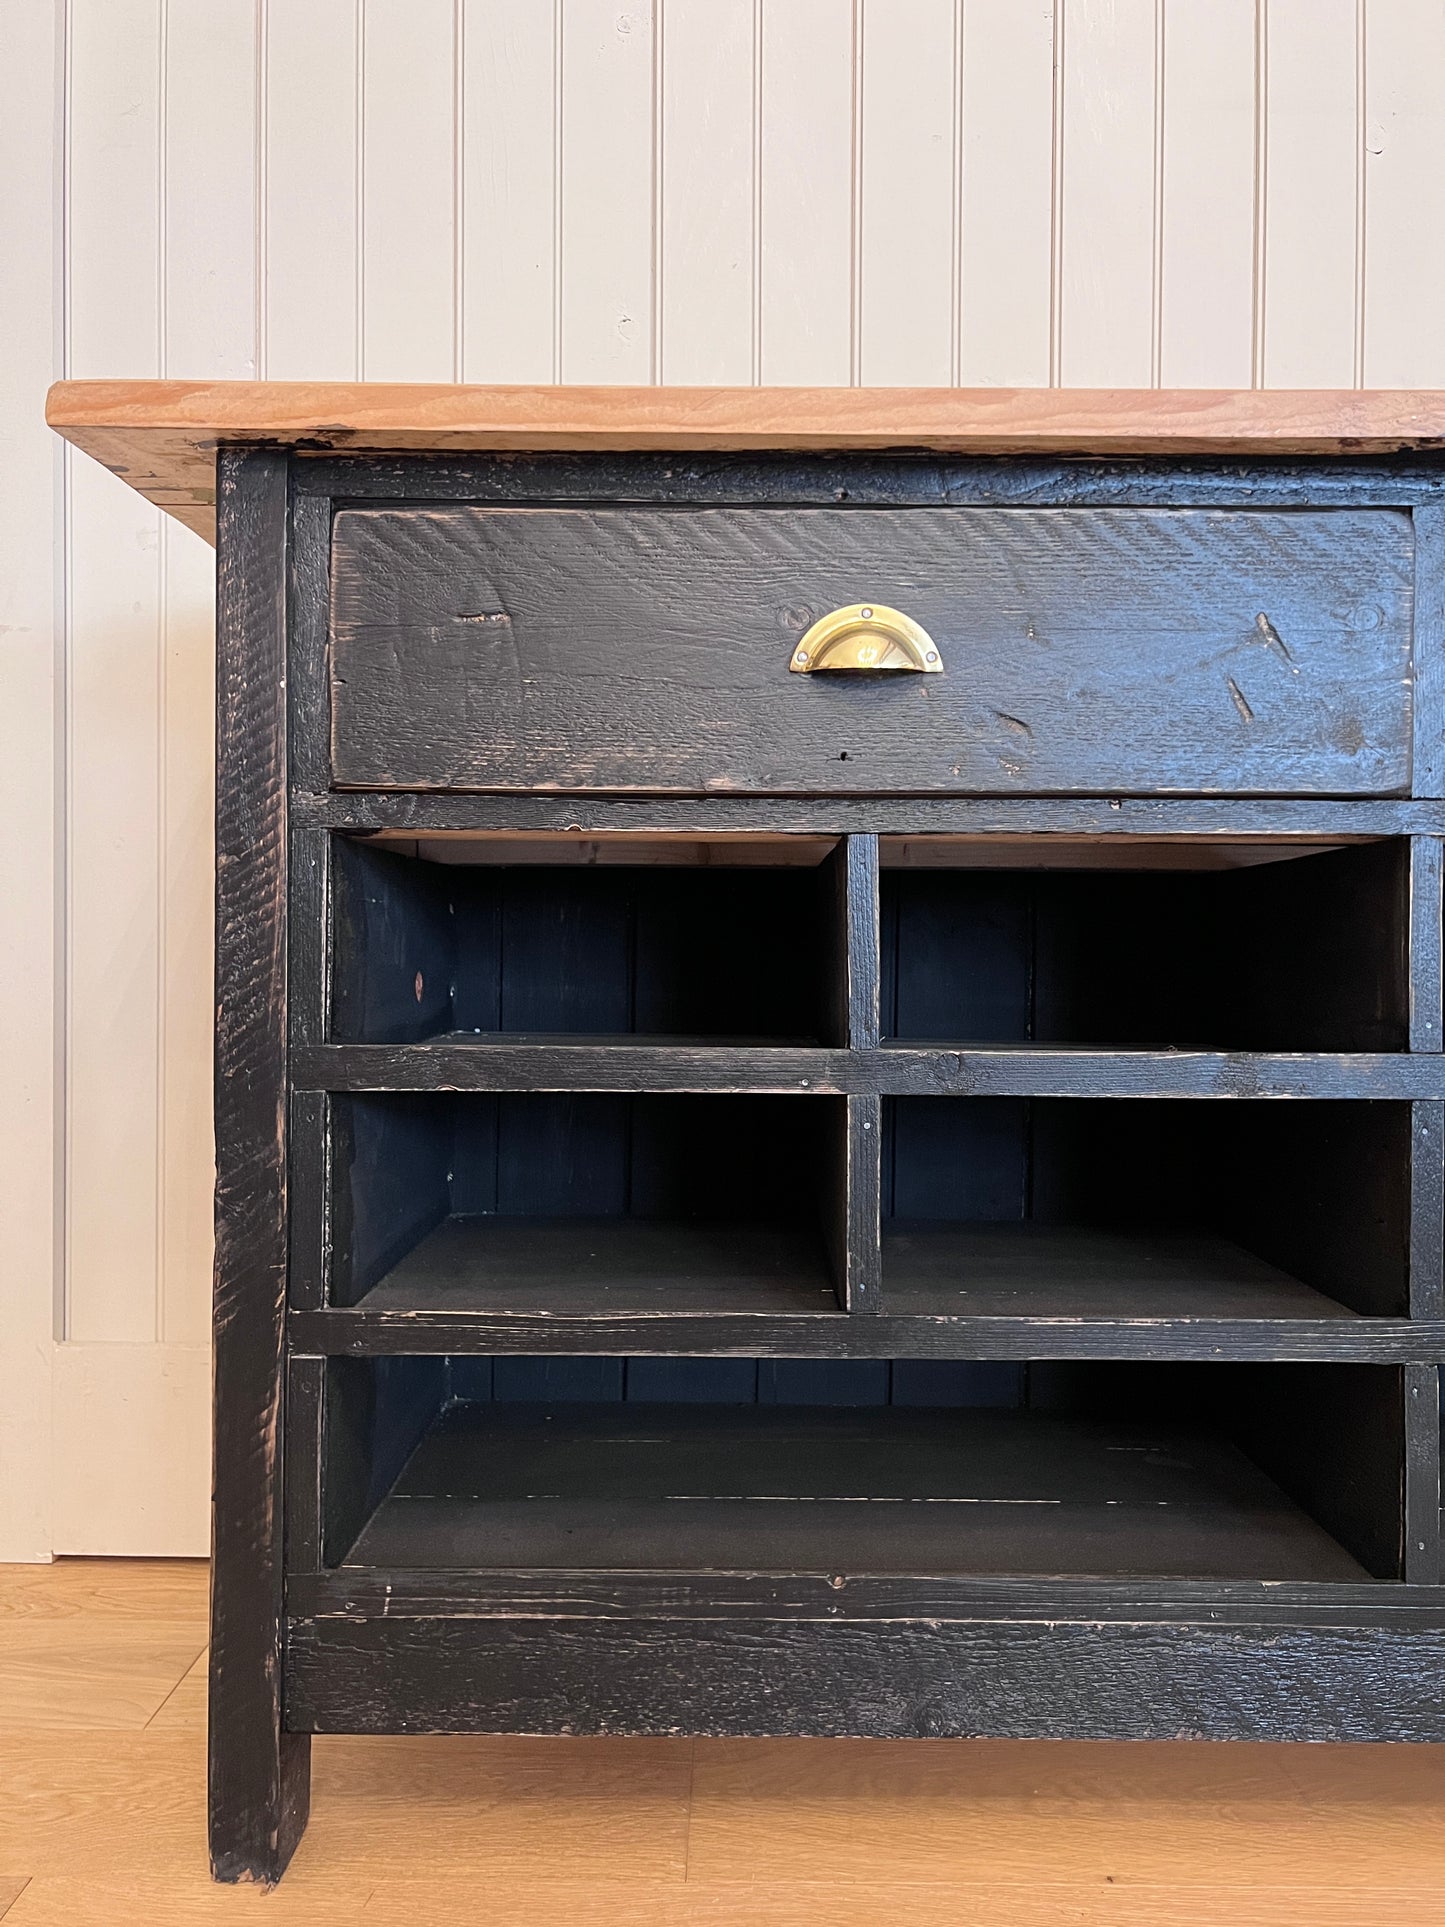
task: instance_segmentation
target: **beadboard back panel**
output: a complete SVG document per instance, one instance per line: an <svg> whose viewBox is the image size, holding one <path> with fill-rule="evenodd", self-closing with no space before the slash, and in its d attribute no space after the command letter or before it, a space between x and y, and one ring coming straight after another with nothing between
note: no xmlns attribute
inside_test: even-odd
<svg viewBox="0 0 1445 1927"><path fill-rule="evenodd" d="M16 98L54 103L54 222L33 220L33 147L11 159L32 218L0 255L48 326L5 374L5 425L46 476L40 396L51 375L542 381L1295 386L1445 385L1445 178L1445 11L1433 0L61 0L50 31L41 1L8 34ZM28 522L6 518L7 568L41 618L5 723L45 749L41 841L55 841L58 903L24 900L21 948L42 958L58 928L54 1015L10 991L5 1016L29 1062L64 1064L56 1128L64 1207L27 1178L9 1252L56 1251L54 1546L71 1551L198 1552L205 1540L210 1181L212 557L92 463L72 461L41 520L53 535L58 569ZM52 1277L33 1275L24 1292L49 1323ZM107 1475L95 1477L96 1424L110 1428Z"/></svg>

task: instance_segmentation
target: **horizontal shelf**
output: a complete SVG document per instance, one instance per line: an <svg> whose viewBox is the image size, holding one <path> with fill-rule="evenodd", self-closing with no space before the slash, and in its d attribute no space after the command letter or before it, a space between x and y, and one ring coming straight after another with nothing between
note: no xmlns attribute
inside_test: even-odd
<svg viewBox="0 0 1445 1927"><path fill-rule="evenodd" d="M1037 1412L750 1406L506 1406L463 1404L445 1409L361 1531L343 1565L380 1570L482 1569L1064 1575L1276 1580L1359 1584L1370 1576L1354 1558L1233 1445L1216 1434L1064 1418Z"/></svg>
<svg viewBox="0 0 1445 1927"><path fill-rule="evenodd" d="M883 1233L883 1304L893 1316L1031 1317L1035 1319L1177 1321L1228 1319L1304 1320L1349 1325L1362 1322L1357 1313L1228 1240L1216 1237L1114 1232L1076 1226L919 1221L890 1223Z"/></svg>
<svg viewBox="0 0 1445 1927"><path fill-rule="evenodd" d="M291 1077L296 1089L349 1092L500 1091L722 1092L1127 1098L1132 1097L1428 1100L1445 1098L1445 1057L1435 1053L1295 1054L1067 1047L888 1044L859 1050L705 1043L639 1043L627 1038L528 1038L454 1034L417 1044L311 1045L291 1052Z"/></svg>
<svg viewBox="0 0 1445 1927"><path fill-rule="evenodd" d="M1085 1358L1121 1357L1427 1361L1445 1356L1445 1324L1359 1315L1226 1240L1034 1225L929 1224L885 1229L883 1315L849 1316L838 1309L820 1240L800 1227L646 1219L511 1218L488 1216L450 1218L420 1241L357 1305L291 1313L292 1344L302 1351L356 1355L429 1352L846 1357Z"/></svg>
<svg viewBox="0 0 1445 1927"><path fill-rule="evenodd" d="M367 1311L408 1315L444 1310L586 1320L614 1318L645 1320L723 1311L740 1319L764 1313L840 1315L820 1240L800 1229L738 1222L700 1223L632 1218L517 1218L486 1216L450 1218L420 1242L363 1299Z"/></svg>
<svg viewBox="0 0 1445 1927"><path fill-rule="evenodd" d="M437 1619L483 1616L489 1619L682 1620L1041 1622L1046 1625L1154 1622L1249 1626L1399 1626L1445 1630L1445 1588L1369 1579L1357 1583L1249 1580L1032 1578L1001 1575L672 1574L560 1572L546 1569L376 1568L346 1565L327 1570L287 1574L287 1607L291 1615Z"/></svg>
<svg viewBox="0 0 1445 1927"><path fill-rule="evenodd" d="M860 831L911 837L945 834L979 837L1052 834L1125 840L1143 835L1192 838L1296 837L1308 842L1409 834L1445 835L1445 803L1430 800L1225 797L1061 797L1047 798L899 797L849 798L521 795L340 790L325 794L295 791L290 802L293 827L427 835L454 832L529 832L723 835L743 831L753 834L833 836Z"/></svg>
<svg viewBox="0 0 1445 1927"><path fill-rule="evenodd" d="M1234 1360L1445 1364L1445 1322L1372 1317L1053 1319L1043 1317L850 1315L837 1311L790 1315L769 1313L562 1317L543 1311L378 1311L363 1307L291 1311L287 1324L293 1353L360 1357L400 1355L716 1356L847 1359L1100 1360Z"/></svg>

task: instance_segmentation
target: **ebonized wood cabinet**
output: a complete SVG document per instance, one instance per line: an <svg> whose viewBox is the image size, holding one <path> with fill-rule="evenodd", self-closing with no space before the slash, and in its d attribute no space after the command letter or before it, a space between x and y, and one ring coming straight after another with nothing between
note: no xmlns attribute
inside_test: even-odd
<svg viewBox="0 0 1445 1927"><path fill-rule="evenodd" d="M219 617L216 1474L210 1824L218 1877L277 1879L305 1823L308 1734L326 1730L1445 1739L1438 1370L1445 1357L1441 893L1445 462L1426 453L1201 455L1174 431L1132 457L690 450L684 426L673 449L449 454L225 444L218 459ZM789 661L818 616L872 598L911 614L939 645L942 675L792 675Z"/></svg>

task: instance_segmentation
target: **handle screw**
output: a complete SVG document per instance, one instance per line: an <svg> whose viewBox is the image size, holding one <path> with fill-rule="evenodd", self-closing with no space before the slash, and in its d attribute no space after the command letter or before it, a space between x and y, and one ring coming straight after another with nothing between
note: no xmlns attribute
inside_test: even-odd
<svg viewBox="0 0 1445 1927"><path fill-rule="evenodd" d="M860 617L865 620L871 619L873 615L873 610L867 606L860 609Z"/></svg>

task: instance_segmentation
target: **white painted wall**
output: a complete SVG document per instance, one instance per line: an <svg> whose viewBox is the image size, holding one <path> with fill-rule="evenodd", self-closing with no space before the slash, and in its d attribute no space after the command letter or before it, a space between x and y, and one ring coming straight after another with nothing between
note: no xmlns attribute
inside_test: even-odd
<svg viewBox="0 0 1445 1927"><path fill-rule="evenodd" d="M65 1550L192 1552L205 1546L208 1399L211 554L96 468L61 456L39 424L42 390L52 375L676 382L1445 386L1445 4L1440 0L61 0L13 0L0 11L0 326L0 730L9 815L0 853L6 955L0 1026L7 1090L0 1116L0 1548L16 1557Z"/></svg>

